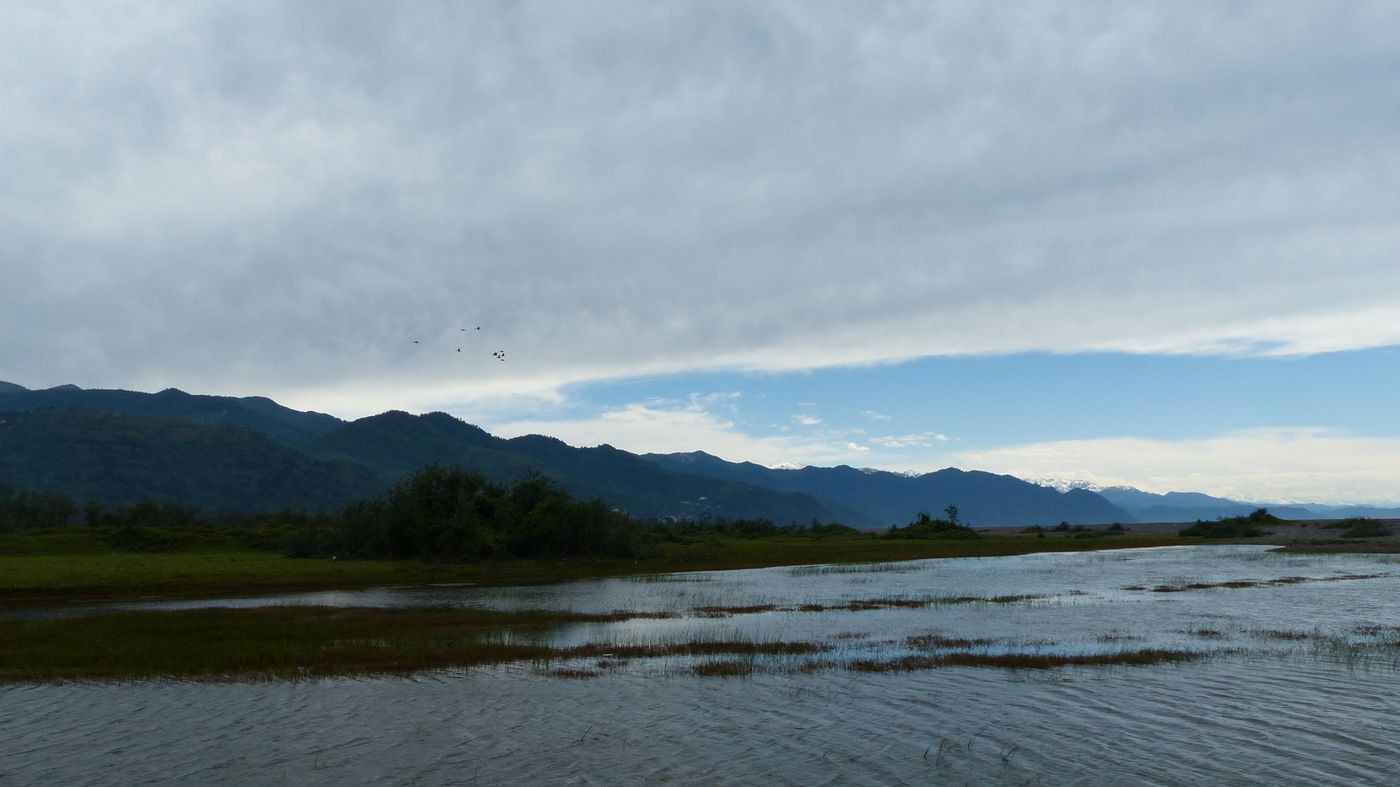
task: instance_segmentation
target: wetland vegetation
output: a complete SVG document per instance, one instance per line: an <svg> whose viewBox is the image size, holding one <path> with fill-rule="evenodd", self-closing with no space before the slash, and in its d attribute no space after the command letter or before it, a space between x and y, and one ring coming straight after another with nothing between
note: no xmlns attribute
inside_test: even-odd
<svg viewBox="0 0 1400 787"><path fill-rule="evenodd" d="M295 603L247 609L102 609L76 616L38 614L0 619L0 682L160 678L246 680L401 674L519 664L562 678L592 678L640 661L664 663L663 669L702 676L748 676L756 672L901 671L955 667L1022 669L1104 665L1142 665L1194 660L1230 651L1223 639L1188 635L1193 642L1146 641L1140 636L1094 634L1090 650L972 632L902 632L881 639L856 630L790 637L751 627L748 621L783 621L805 632L799 620L934 612L946 608L1012 608L1079 603L1085 592L1064 586L1052 592L1019 589L1019 580L978 593L902 584L915 559L1008 556L1183 544L1176 533L1076 526L978 531L959 523L954 505L941 520L924 513L909 524L870 534L832 523L778 525L764 520L636 521L598 501L578 501L539 475L527 475L511 485L495 485L476 474L431 465L383 494L332 514L203 515L171 504L143 502L121 507L77 506L57 495L8 492L0 501L0 601L8 606L228 597L395 586L485 588L628 576L643 582L705 581L702 571L789 566L787 584L846 587L836 598L688 597L668 608L538 609L316 607ZM1123 590L1168 593L1381 578L1390 574L1353 572L1323 576L1227 577L1118 586ZM579 627L664 625L654 639L569 640ZM1250 532L1268 521L1253 515L1213 525ZM732 619L741 629L718 633L707 625ZM900 592L859 592L866 582ZM1351 522L1344 535L1371 523ZM1199 625L1177 633L1216 629Z"/></svg>

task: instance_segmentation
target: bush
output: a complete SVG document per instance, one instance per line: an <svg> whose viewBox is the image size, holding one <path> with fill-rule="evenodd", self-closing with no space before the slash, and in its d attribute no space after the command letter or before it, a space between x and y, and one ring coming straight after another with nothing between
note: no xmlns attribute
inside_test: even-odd
<svg viewBox="0 0 1400 787"><path fill-rule="evenodd" d="M639 526L624 513L612 509L599 500L579 501L539 473L531 472L506 488L489 482L481 474L433 464L406 478L384 495L346 508L327 528L313 527L299 530L293 540L291 553L301 555L325 554L469 561L484 558L636 557L642 553L649 542Z"/></svg>
<svg viewBox="0 0 1400 787"><path fill-rule="evenodd" d="M969 540L981 538L979 534L972 528L945 520L931 519L927 512L921 512L917 520L903 527L892 527L881 537L889 539L962 539Z"/></svg>
<svg viewBox="0 0 1400 787"><path fill-rule="evenodd" d="M1179 531L1179 535L1183 537L1197 537L1210 539L1221 538L1246 538L1262 536L1266 534L1263 528L1254 520L1248 517L1232 517L1211 522L1199 521L1192 525Z"/></svg>

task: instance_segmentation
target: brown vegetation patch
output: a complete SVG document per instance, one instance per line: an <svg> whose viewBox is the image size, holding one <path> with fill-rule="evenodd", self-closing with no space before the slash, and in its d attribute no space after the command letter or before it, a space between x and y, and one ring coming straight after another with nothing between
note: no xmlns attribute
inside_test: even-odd
<svg viewBox="0 0 1400 787"><path fill-rule="evenodd" d="M997 640L986 638L965 638L947 637L935 632L921 635L910 636L905 639L906 644L915 647L929 649L967 649L979 647L987 647L995 644Z"/></svg>
<svg viewBox="0 0 1400 787"><path fill-rule="evenodd" d="M887 660L868 659L849 662L848 669L861 672L899 672L959 666L1011 669L1046 669L1065 666L1095 666L1118 665L1143 666L1201 659L1210 654L1194 651L1158 649L1088 654L1007 653L997 654L957 652L933 655L916 655Z"/></svg>
<svg viewBox="0 0 1400 787"><path fill-rule="evenodd" d="M809 603L796 606L781 606L770 604L739 606L708 606L695 608L694 612L698 617L719 618L737 615L771 612L802 612L817 613L835 611L859 612L886 609L920 609L934 606L972 604L1011 604L1047 599L1051 596L1032 594L985 596L951 596L918 598L896 597L886 597L867 599L856 599L836 604ZM1065 595L1080 595L1083 593L1071 593Z"/></svg>
<svg viewBox="0 0 1400 787"><path fill-rule="evenodd" d="M774 604L756 604L758 605L734 606L710 606L698 607L693 611L700 617L706 617L717 618L735 615L756 614L777 611L786 611Z"/></svg>
<svg viewBox="0 0 1400 787"><path fill-rule="evenodd" d="M1251 588L1281 586L1305 583L1371 579L1394 576L1388 573L1376 573L1374 574L1346 574L1323 577L1309 577L1293 576L1264 580L1235 580L1213 583L1190 583L1175 585L1159 585L1152 588L1152 592L1161 593L1171 593L1195 590ZM1122 589L1143 589L1139 586L1126 586Z"/></svg>

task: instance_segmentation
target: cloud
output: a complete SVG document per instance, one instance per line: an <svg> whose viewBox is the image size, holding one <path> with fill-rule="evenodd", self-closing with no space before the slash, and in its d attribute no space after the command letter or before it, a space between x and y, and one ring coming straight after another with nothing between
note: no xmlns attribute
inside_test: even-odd
<svg viewBox="0 0 1400 787"><path fill-rule="evenodd" d="M928 448L949 442L949 438L943 434L935 432L922 433L893 436L884 436L872 437L869 441L880 446L893 449L916 448Z"/></svg>
<svg viewBox="0 0 1400 787"><path fill-rule="evenodd" d="M802 414L798 414L791 416L792 420L800 425L807 426L814 426L822 424L823 420L813 416Z"/></svg>
<svg viewBox="0 0 1400 787"><path fill-rule="evenodd" d="M728 399L694 395L684 401L635 402L576 419L546 417L483 424L503 437L537 433L555 436L577 446L607 443L636 453L705 451L732 461L752 461L772 467L846 464L897 471L929 472L951 466L1032 478L1076 479L1107 485L1127 485L1154 492L1194 491L1249 501L1395 504L1400 501L1400 439L1361 436L1317 427L1257 429L1191 439L1165 440L1128 437L1051 441L986 448L961 448L958 441L938 432L853 438L857 430L823 429L795 433L776 426L766 437L749 434L736 424L732 412L718 413L710 406Z"/></svg>
<svg viewBox="0 0 1400 787"><path fill-rule="evenodd" d="M963 466L1029 478L1048 477L1082 479L1106 485L1131 485L1150 492L1195 491L1248 501L1347 503L1396 503L1400 492L1400 439L1363 437L1317 428L1250 430L1213 437L1177 440L1154 440L1128 437L1045 442L960 453L955 459Z"/></svg>
<svg viewBox="0 0 1400 787"><path fill-rule="evenodd" d="M580 381L723 368L781 370L891 362L924 355L1050 351L1295 354L1400 343L1396 168L1400 163L1400 10L1387 3L1228 6L926 3L789 5L748 3L379 5L135 3L36 5L7 15L0 41L0 141L7 167L0 185L0 352L6 376L20 383L180 387L298 399L333 391L346 411L552 390ZM461 325L484 328L457 353Z"/></svg>
<svg viewBox="0 0 1400 787"><path fill-rule="evenodd" d="M631 403L590 416L572 419L508 420L487 425L493 433L507 437L529 434L548 434L580 447L606 444L637 453L669 453L701 450L734 461L751 461L770 466L796 466L830 464L867 450L846 440L830 440L823 436L790 436L780 433L776 436L758 437L743 433L732 419L713 410L714 399L694 394L687 403L659 401Z"/></svg>

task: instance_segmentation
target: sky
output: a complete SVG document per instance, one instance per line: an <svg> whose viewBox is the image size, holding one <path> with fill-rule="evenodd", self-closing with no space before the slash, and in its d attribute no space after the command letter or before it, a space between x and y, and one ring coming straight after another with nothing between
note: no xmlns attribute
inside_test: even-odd
<svg viewBox="0 0 1400 787"><path fill-rule="evenodd" d="M505 436L535 432L640 452L698 450L768 465L839 464L914 472L950 467L1285 502L1400 502L1400 416L1392 405L1400 370L1400 9L1392 3L804 2L139 2L9 3L0 23L0 378L36 389L57 384L258 396L351 419L391 409L446 411Z"/></svg>

